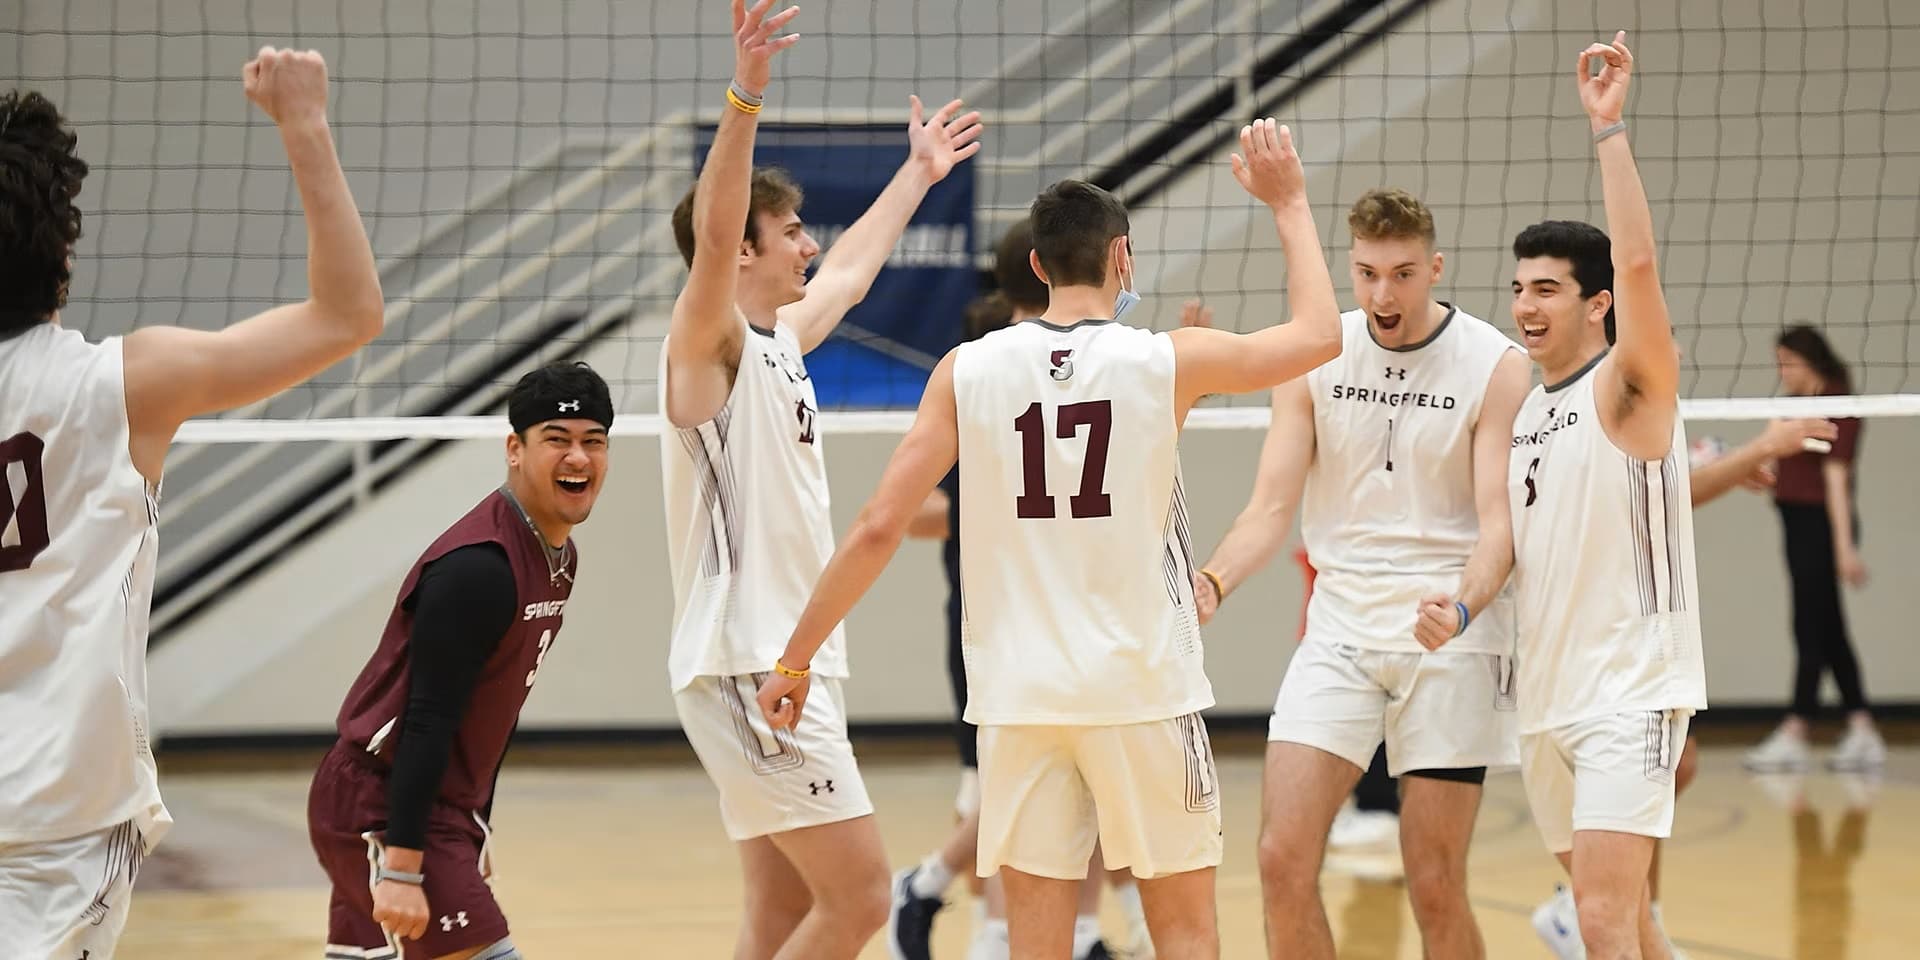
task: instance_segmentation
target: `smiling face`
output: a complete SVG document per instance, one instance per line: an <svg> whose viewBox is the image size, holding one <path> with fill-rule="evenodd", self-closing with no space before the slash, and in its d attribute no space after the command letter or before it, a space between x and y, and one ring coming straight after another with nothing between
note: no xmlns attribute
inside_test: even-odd
<svg viewBox="0 0 1920 960"><path fill-rule="evenodd" d="M608 432L599 422L587 419L556 419L533 424L522 434L508 436L509 486L527 514L555 546L565 538L567 530L588 518L607 472Z"/></svg>
<svg viewBox="0 0 1920 960"><path fill-rule="evenodd" d="M1358 306L1366 312L1376 340L1383 346L1393 347L1405 345L1432 302L1432 288L1441 277L1443 260L1423 238L1412 236L1394 236L1368 239L1355 237L1350 252L1350 278Z"/></svg>
<svg viewBox="0 0 1920 960"><path fill-rule="evenodd" d="M1572 262L1563 257L1540 256L1518 259L1513 282L1512 316L1530 358L1540 366L1549 384L1573 372L1607 346L1604 320L1611 303L1611 292L1602 290L1586 297L1573 276Z"/></svg>
<svg viewBox="0 0 1920 960"><path fill-rule="evenodd" d="M797 211L787 210L782 212L759 212L754 214L757 228L757 238L743 243L741 261L741 300L777 307L798 301L805 297L806 274L811 262L820 254L820 247L807 232Z"/></svg>

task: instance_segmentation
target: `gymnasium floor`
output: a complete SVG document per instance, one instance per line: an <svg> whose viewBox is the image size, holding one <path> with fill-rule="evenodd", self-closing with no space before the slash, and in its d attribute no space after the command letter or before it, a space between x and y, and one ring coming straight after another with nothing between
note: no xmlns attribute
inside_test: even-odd
<svg viewBox="0 0 1920 960"><path fill-rule="evenodd" d="M1876 960L1918 956L1910 914L1920 872L1920 747L1906 736L1877 782L1826 774L1758 782L1739 769L1741 737L1720 736L1703 750L1700 778L1682 801L1675 839L1668 848L1664 908L1670 932L1691 958ZM728 958L739 905L736 860L720 829L709 786L683 747L516 748L501 779L495 814L497 887L520 946L530 958ZM190 756L163 761L163 783L178 825L144 869L120 959L211 957L227 960L315 960L323 943L326 892L305 837L305 796L316 751L258 756ZM1529 927L1528 914L1559 877L1528 821L1518 776L1491 778L1471 859L1472 894L1492 958L1549 958ZM857 745L895 865L916 861L944 837L957 776L948 741L888 741ZM1253 856L1259 785L1259 740L1243 734L1217 733L1214 739L1225 790L1228 848L1218 887L1224 958L1261 957L1258 882ZM1399 883L1364 881L1329 868L1324 886L1343 959L1419 958L1418 936ZM936 926L935 956L963 957L970 910L957 901ZM860 957L887 957L877 938ZM1105 922L1111 931L1119 925L1109 902Z"/></svg>

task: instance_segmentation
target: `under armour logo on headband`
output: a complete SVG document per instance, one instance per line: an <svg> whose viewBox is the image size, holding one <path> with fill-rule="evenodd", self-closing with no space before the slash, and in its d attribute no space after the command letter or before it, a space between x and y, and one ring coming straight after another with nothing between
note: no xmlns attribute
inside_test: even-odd
<svg viewBox="0 0 1920 960"><path fill-rule="evenodd" d="M578 412L582 404L577 400L571 401L560 401L557 405L559 412Z"/></svg>

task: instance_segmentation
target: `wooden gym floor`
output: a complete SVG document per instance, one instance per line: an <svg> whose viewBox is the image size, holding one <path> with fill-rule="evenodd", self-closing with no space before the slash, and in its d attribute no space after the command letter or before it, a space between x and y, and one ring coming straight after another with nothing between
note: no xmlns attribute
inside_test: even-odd
<svg viewBox="0 0 1920 960"><path fill-rule="evenodd" d="M1662 908L1671 934L1691 958L1866 960L1920 956L1910 911L1920 878L1920 747L1903 735L1884 773L1873 781L1824 773L1759 781L1740 770L1740 750L1758 734L1707 736L1699 778L1680 803L1675 837L1668 847ZM516 748L500 783L495 813L496 887L520 947L531 958L728 958L739 908L737 860L721 830L709 784L684 747ZM324 940L327 895L306 838L303 810L315 751L261 756L193 756L163 761L163 786L176 819L175 831L143 868L120 959L212 957L224 960L316 960ZM1529 927L1529 913L1561 877L1530 824L1517 774L1490 778L1471 858L1471 893L1492 958L1550 958ZM948 740L860 742L866 777L894 865L914 863L945 838L958 774ZM1228 847L1218 886L1224 957L1260 958L1261 925L1254 843L1259 803L1260 741L1252 735L1215 734L1226 808ZM1419 958L1417 933L1400 883L1363 880L1330 865L1323 889L1343 959ZM963 957L971 913L959 884L936 926L935 956ZM1103 908L1108 931L1119 929L1110 897ZM860 957L887 957L878 937Z"/></svg>

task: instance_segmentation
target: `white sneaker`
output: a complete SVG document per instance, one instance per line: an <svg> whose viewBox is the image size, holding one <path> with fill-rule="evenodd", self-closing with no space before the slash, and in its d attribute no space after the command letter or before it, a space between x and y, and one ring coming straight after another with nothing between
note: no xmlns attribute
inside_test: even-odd
<svg viewBox="0 0 1920 960"><path fill-rule="evenodd" d="M975 927L973 938L967 954L967 960L1010 960L1010 946L1005 921L990 922Z"/></svg>
<svg viewBox="0 0 1920 960"><path fill-rule="evenodd" d="M1804 736L1790 732L1783 724L1758 745L1747 752L1743 762L1746 768L1753 771L1790 772L1805 771L1811 764L1811 751Z"/></svg>
<svg viewBox="0 0 1920 960"><path fill-rule="evenodd" d="M1577 911L1571 887L1556 884L1556 895L1538 906L1532 914L1531 921L1536 933L1560 960L1585 960L1585 947L1579 930Z"/></svg>
<svg viewBox="0 0 1920 960"><path fill-rule="evenodd" d="M1853 771L1876 770L1884 767L1887 751L1884 740L1875 727L1850 724L1848 729L1827 760L1828 767L1835 771Z"/></svg>
<svg viewBox="0 0 1920 960"><path fill-rule="evenodd" d="M1397 843L1399 832L1399 819L1397 814L1383 811L1360 811L1349 801L1337 814L1330 828L1327 844L1330 849L1379 846Z"/></svg>

